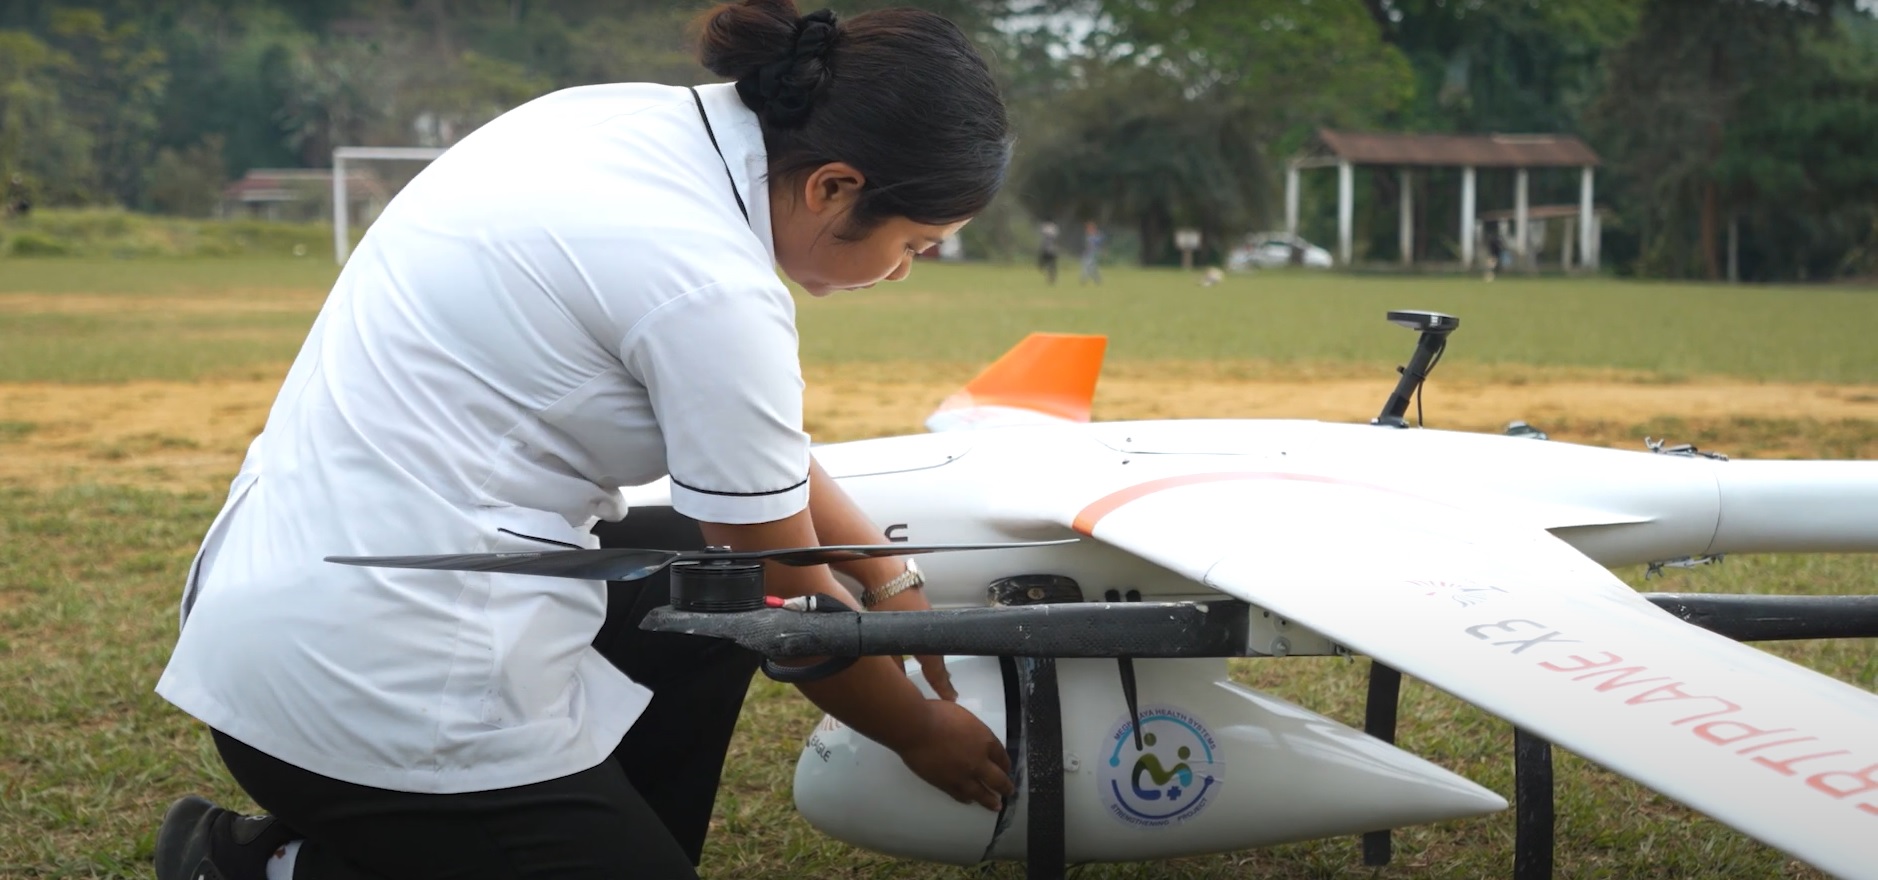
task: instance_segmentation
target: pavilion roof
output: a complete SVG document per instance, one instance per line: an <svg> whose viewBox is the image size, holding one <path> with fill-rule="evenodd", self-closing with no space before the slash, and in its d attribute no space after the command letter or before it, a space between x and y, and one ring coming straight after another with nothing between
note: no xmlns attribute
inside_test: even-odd
<svg viewBox="0 0 1878 880"><path fill-rule="evenodd" d="M1358 165L1427 166L1434 167L1579 167L1600 165L1600 157L1577 136L1556 134L1498 134L1476 135L1349 132L1321 129L1317 132L1318 152Z"/></svg>

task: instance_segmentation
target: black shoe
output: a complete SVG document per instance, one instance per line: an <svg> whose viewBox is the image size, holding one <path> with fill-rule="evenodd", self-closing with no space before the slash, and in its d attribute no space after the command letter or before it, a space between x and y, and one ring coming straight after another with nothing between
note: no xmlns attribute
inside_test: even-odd
<svg viewBox="0 0 1878 880"><path fill-rule="evenodd" d="M282 846L299 837L292 829L270 816L243 816L221 808L200 797L189 796L175 802L167 811L156 838L154 864L158 880L265 880L267 860Z"/></svg>

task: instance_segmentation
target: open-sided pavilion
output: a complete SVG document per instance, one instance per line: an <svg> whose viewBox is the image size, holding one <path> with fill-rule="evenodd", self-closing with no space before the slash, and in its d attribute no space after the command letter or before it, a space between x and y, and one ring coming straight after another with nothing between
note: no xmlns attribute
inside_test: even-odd
<svg viewBox="0 0 1878 880"><path fill-rule="evenodd" d="M1593 202L1594 170L1601 160L1580 138L1567 135L1533 134L1452 135L1342 132L1321 128L1305 153L1291 160L1287 168L1285 203L1287 231L1297 233L1301 174L1304 169L1330 167L1338 168L1338 263L1348 266L1353 256L1354 167L1363 166L1394 167L1400 176L1400 241L1404 264L1412 260L1414 237L1412 175L1416 169L1460 168L1462 172L1459 231L1462 265L1474 264L1477 233L1476 174L1478 169L1512 169L1515 173L1514 236L1510 249L1523 260L1530 260L1532 210L1528 201L1530 169L1577 168L1581 171L1580 202L1576 211L1582 267L1596 269L1598 256L1597 223Z"/></svg>

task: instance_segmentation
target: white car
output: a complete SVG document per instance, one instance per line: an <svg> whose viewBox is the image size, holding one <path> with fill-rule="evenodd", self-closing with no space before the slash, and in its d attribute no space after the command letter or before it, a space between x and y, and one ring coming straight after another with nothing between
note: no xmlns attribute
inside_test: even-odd
<svg viewBox="0 0 1878 880"><path fill-rule="evenodd" d="M1238 271L1260 268L1280 268L1291 266L1328 270L1334 264L1329 252L1294 235L1279 232L1248 235L1242 244L1230 251L1227 268Z"/></svg>

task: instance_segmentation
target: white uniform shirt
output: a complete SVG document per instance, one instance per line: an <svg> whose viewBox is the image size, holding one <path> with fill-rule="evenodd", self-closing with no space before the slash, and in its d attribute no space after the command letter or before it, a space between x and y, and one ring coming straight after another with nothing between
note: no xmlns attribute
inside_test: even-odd
<svg viewBox="0 0 1878 880"><path fill-rule="evenodd" d="M570 775L605 760L650 698L590 646L606 612L603 582L514 575L361 568L322 562L324 556L539 550L551 542L595 547L591 523L625 515L617 487L673 477L672 506L697 520L746 524L785 518L807 505L808 439L801 429L801 390L793 300L774 271L763 144L757 121L726 84L699 88L724 159L713 147L690 91L654 85L603 85L555 92L493 120L435 161L390 203L341 273L206 538L186 590L183 631L157 692L211 726L281 760L345 782L411 792L446 793L509 787Z"/></svg>

